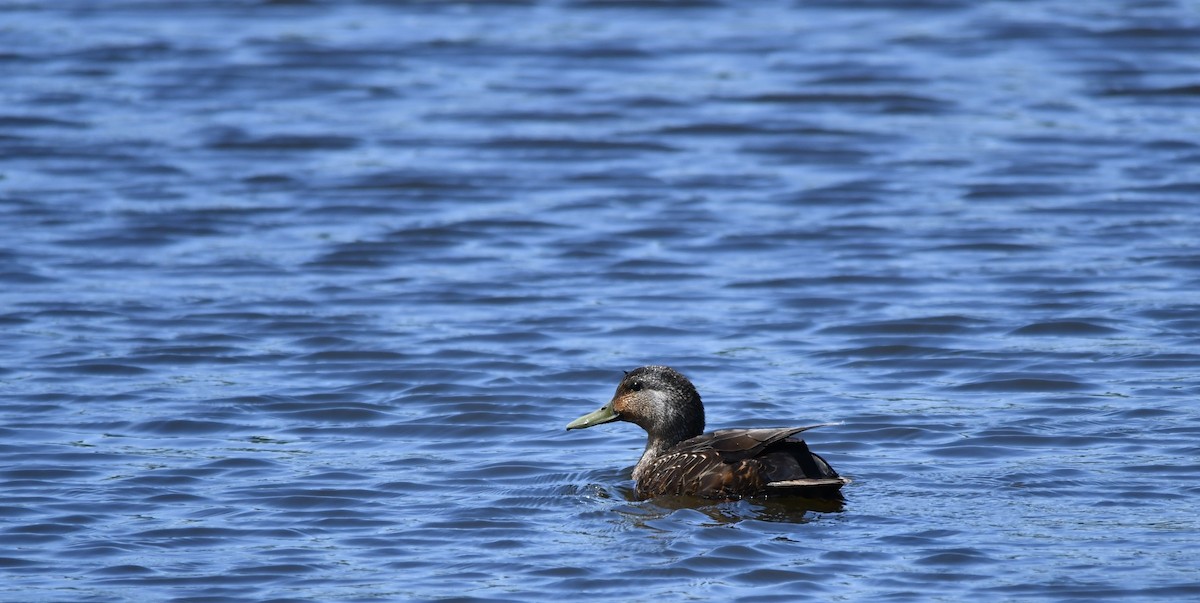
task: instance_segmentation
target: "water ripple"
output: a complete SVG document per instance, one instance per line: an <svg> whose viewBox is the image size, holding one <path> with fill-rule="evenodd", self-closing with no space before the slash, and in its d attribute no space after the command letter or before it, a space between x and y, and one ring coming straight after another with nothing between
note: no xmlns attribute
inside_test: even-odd
<svg viewBox="0 0 1200 603"><path fill-rule="evenodd" d="M1051 3L1026 9L954 2L501 1L477 3L280 2L115 0L98 12L86 2L65 0L46 7L13 5L0 56L9 90L0 102L0 391L0 535L0 599L219 601L656 599L792 600L797 594L866 600L1187 599L1200 594L1191 556L1198 446L1196 203L1198 146L1187 134L1195 113L1197 25L1175 2ZM838 422L805 437L852 482L843 502L634 500L630 471L645 442L627 423L566 434L562 425L609 398L622 370L651 362L676 365L698 383L711 427Z"/></svg>

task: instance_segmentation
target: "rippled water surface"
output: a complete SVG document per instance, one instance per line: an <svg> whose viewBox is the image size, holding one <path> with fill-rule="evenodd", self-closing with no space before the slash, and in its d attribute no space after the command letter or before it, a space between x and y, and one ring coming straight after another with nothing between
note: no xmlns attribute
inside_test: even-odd
<svg viewBox="0 0 1200 603"><path fill-rule="evenodd" d="M1179 600L1200 598L1200 404L1200 9L1188 1L904 2L637 2L63 1L3 3L0 18L0 599L12 601L680 600ZM806 437L851 483L843 507L789 501L632 500L630 474L644 435L628 423L566 433L563 425L607 400L625 368L669 363L693 378L707 402L710 427L843 422Z"/></svg>

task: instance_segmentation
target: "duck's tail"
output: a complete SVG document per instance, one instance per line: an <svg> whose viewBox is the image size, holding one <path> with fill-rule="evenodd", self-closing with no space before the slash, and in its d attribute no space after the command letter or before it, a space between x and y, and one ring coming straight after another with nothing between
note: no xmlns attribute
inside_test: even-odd
<svg viewBox="0 0 1200 603"><path fill-rule="evenodd" d="M833 477L831 478L803 478L775 481L766 483L767 493L771 495L781 495L813 498L838 499L842 498L840 490L844 485L848 484L853 480L843 477Z"/></svg>

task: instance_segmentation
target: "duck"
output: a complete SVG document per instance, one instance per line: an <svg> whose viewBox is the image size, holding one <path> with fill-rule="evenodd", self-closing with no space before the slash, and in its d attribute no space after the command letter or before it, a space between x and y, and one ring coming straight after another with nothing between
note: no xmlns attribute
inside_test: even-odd
<svg viewBox="0 0 1200 603"><path fill-rule="evenodd" d="M705 433L705 415L700 395L690 380L678 371L667 366L651 365L626 372L610 401L599 409L567 424L566 430L584 429L616 421L632 422L648 433L645 450L632 472L637 497L643 500L663 496L684 496L729 500L765 496L796 496L809 498L842 500L841 488L852 480L839 475L824 458L810 451L806 443L798 434L823 424L799 427L723 429Z"/></svg>

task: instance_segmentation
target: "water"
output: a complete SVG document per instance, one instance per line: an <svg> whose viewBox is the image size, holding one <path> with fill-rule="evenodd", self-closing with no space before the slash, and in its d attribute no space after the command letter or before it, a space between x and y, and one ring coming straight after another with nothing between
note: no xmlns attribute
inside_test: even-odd
<svg viewBox="0 0 1200 603"><path fill-rule="evenodd" d="M15 601L717 600L1179 600L1200 597L1196 560L1200 440L1200 201L1200 11L1190 2L513 2L63 2L7 2L0 10L0 435L0 600ZM844 422L809 433L809 444L853 480L841 509L787 501L631 501L629 474L644 439L631 424L566 433L563 425L607 400L625 368L669 363L694 379L707 403L710 428Z"/></svg>

